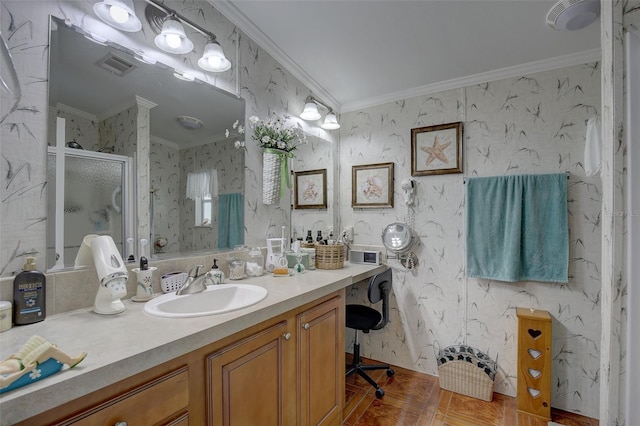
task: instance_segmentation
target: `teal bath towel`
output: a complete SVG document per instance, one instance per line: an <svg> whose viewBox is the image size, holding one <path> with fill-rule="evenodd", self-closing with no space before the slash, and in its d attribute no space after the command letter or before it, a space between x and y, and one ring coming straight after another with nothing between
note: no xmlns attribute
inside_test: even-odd
<svg viewBox="0 0 640 426"><path fill-rule="evenodd" d="M244 210L243 195L240 193L233 193L229 194L219 194L218 238L218 249L225 249L232 248L238 245L244 244Z"/></svg>
<svg viewBox="0 0 640 426"><path fill-rule="evenodd" d="M563 174L521 175L473 178L466 178L467 277L471 277L511 282L523 281L568 282L568 223L567 200L567 176Z"/></svg>

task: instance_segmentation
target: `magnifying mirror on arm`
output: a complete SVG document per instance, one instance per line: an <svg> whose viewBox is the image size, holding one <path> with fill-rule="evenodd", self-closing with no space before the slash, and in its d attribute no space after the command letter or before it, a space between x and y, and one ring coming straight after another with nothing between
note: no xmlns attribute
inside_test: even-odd
<svg viewBox="0 0 640 426"><path fill-rule="evenodd" d="M413 231L406 223L396 222L389 225L383 230L382 237L383 244L389 253L391 253L395 256L387 256L388 259L396 259L400 260L401 264L408 269L414 268L417 264L418 260L416 255L410 251L415 241L415 237Z"/></svg>

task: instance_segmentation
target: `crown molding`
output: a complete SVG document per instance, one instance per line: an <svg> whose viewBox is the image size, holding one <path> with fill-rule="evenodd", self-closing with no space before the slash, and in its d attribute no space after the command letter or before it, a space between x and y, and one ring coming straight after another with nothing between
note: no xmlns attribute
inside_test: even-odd
<svg viewBox="0 0 640 426"><path fill-rule="evenodd" d="M180 146L176 143L155 135L150 135L150 140L151 142L166 146L176 150L180 150Z"/></svg>
<svg viewBox="0 0 640 426"><path fill-rule="evenodd" d="M125 100L119 104L113 105L97 115L99 121L102 121L113 116L129 109L134 106L140 106L151 109L158 105L150 101L137 95L133 95Z"/></svg>
<svg viewBox="0 0 640 426"><path fill-rule="evenodd" d="M356 111L392 102L464 87L508 78L518 77L524 75L592 62L601 60L601 49L597 48L570 54L503 68L487 72L417 87L349 103L342 105L342 113Z"/></svg>
<svg viewBox="0 0 640 426"><path fill-rule="evenodd" d="M76 116L82 118L86 119L90 121L97 122L99 121L97 116L95 115L61 103L56 103L56 110L63 111Z"/></svg>
<svg viewBox="0 0 640 426"><path fill-rule="evenodd" d="M337 112L341 112L341 104L326 90L319 84L294 61L275 43L263 32L229 0L208 0L217 10L278 62L282 65L317 97Z"/></svg>

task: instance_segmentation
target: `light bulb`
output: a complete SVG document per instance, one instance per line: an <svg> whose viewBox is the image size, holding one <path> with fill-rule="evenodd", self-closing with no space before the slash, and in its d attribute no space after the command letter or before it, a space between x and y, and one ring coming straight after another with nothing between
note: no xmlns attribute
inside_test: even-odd
<svg viewBox="0 0 640 426"><path fill-rule="evenodd" d="M168 46L172 48L178 48L181 44L181 38L179 35L175 34L168 34L165 36L165 40Z"/></svg>
<svg viewBox="0 0 640 426"><path fill-rule="evenodd" d="M117 5L112 5L109 10L109 13L112 19L116 22L120 24L122 24L128 21L129 17L129 13L123 8Z"/></svg>
<svg viewBox="0 0 640 426"><path fill-rule="evenodd" d="M207 59L210 66L214 68L220 68L222 63L222 58L213 56Z"/></svg>

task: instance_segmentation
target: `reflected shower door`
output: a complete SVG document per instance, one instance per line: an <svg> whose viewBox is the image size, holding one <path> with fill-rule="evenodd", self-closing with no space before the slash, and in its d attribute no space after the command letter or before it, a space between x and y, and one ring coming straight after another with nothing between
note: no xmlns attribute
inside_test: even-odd
<svg viewBox="0 0 640 426"><path fill-rule="evenodd" d="M49 187L49 213L53 218L52 213L61 208L59 203L63 200L64 227L63 240L64 238L63 265L68 266L73 265L76 255L84 237L89 234L111 235L120 251L124 256L125 226L123 212L125 198L127 157L69 149L65 149L64 197L56 193L54 184ZM48 164L49 181L54 182L62 177L55 170L55 153L50 152ZM47 256L54 262L47 266L52 267L60 253L56 253L55 256ZM55 250L55 244L48 244L49 250ZM47 240L53 242L56 238Z"/></svg>

